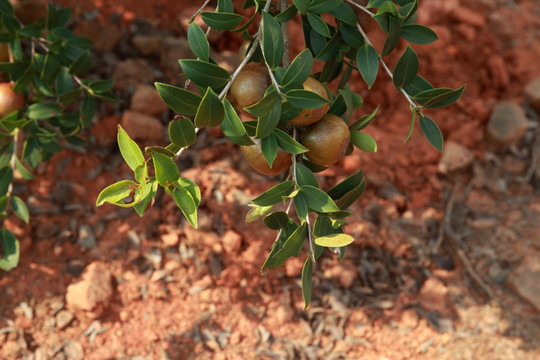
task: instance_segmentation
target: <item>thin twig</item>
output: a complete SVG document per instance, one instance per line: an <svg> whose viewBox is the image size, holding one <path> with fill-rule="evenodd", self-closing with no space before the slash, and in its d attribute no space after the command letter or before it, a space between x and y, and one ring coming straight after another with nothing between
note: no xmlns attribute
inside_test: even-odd
<svg viewBox="0 0 540 360"><path fill-rule="evenodd" d="M188 24L191 24L194 20L197 15L207 6L210 1L211 0L206 0L198 10L194 13L190 19L189 18Z"/></svg>
<svg viewBox="0 0 540 360"><path fill-rule="evenodd" d="M359 4L354 1L350 0L347 0L347 2L353 5L371 16L375 15L374 13L369 10L365 7Z"/></svg>

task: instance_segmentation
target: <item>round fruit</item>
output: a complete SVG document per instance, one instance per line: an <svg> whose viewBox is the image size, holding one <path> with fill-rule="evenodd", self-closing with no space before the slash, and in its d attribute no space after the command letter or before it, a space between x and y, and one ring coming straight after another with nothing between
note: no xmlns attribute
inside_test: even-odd
<svg viewBox="0 0 540 360"><path fill-rule="evenodd" d="M302 137L302 145L310 150L305 154L310 161L315 164L324 166L328 166L335 163L340 160L345 156L350 140L350 132L346 123L338 116L330 114L326 114L321 120L307 129Z"/></svg>
<svg viewBox="0 0 540 360"><path fill-rule="evenodd" d="M259 139L254 139L255 144L253 145L241 146L241 150L244 156L250 165L261 174L268 175L278 175L284 172L290 167L292 162L290 154L280 148L271 168L268 164L262 153L261 144Z"/></svg>
<svg viewBox="0 0 540 360"><path fill-rule="evenodd" d="M233 82L232 81L230 92L233 103L242 111L242 108L250 106L258 102L264 95L271 82L266 66L260 63L249 63L241 70Z"/></svg>
<svg viewBox="0 0 540 360"><path fill-rule="evenodd" d="M47 14L47 6L44 2L37 0L9 0L12 5L16 16L24 26L32 23L42 18L46 18Z"/></svg>
<svg viewBox="0 0 540 360"><path fill-rule="evenodd" d="M0 118L1 118L14 111L19 110L23 106L24 102L24 98L22 93L12 91L13 85L10 83L0 83Z"/></svg>
<svg viewBox="0 0 540 360"><path fill-rule="evenodd" d="M328 110L329 106L330 105L326 104L314 109L303 109L299 115L288 122L290 124L298 126L307 126L312 124L320 120ZM317 80L313 78L309 77L303 84L303 88L313 92L328 100L328 95L323 85Z"/></svg>

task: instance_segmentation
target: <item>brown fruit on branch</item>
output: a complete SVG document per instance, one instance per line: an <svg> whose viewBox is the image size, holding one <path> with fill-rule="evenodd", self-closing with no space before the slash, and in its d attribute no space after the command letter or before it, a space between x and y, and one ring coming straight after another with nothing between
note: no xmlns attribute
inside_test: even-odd
<svg viewBox="0 0 540 360"><path fill-rule="evenodd" d="M6 43L0 43L0 62L8 62L9 60L9 55L8 44Z"/></svg>
<svg viewBox="0 0 540 360"><path fill-rule="evenodd" d="M274 175L278 175L284 172L290 167L292 162L291 155L279 147L278 153L271 167L269 165L263 155L261 147L261 141L258 139L254 139L255 144L245 146L241 146L241 150L244 156L250 165L261 174L273 176Z"/></svg>
<svg viewBox="0 0 540 360"><path fill-rule="evenodd" d="M307 129L303 135L301 144L310 150L304 155L312 162L317 165L328 166L337 162L345 156L350 140L350 132L346 123L339 117L332 114L326 114L321 120Z"/></svg>
<svg viewBox="0 0 540 360"><path fill-rule="evenodd" d="M24 98L22 93L15 92L12 90L13 86L11 83L0 83L0 118L1 118L14 111L19 110L23 106L24 102Z"/></svg>
<svg viewBox="0 0 540 360"><path fill-rule="evenodd" d="M301 113L287 123L298 126L307 126L312 124L318 121L325 115L329 107L329 103L326 104L314 109L303 109ZM313 78L309 77L303 84L303 88L313 92L328 100L328 95L324 86L317 80Z"/></svg>
<svg viewBox="0 0 540 360"><path fill-rule="evenodd" d="M45 2L37 0L9 0L13 7L16 16L24 26L32 23L42 18L46 18L47 14L47 6Z"/></svg>
<svg viewBox="0 0 540 360"><path fill-rule="evenodd" d="M249 63L241 70L231 85L230 93L232 102L237 106L238 110L243 111L242 108L251 106L263 98L265 92L271 83L266 66L260 63Z"/></svg>

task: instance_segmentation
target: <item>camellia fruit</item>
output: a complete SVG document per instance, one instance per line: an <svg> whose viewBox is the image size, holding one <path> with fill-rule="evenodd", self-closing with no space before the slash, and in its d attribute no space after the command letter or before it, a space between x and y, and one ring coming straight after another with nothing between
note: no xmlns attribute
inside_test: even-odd
<svg viewBox="0 0 540 360"><path fill-rule="evenodd" d="M19 110L23 106L24 102L24 98L22 93L15 92L12 90L13 86L11 83L0 83L0 118L1 118L14 111Z"/></svg>
<svg viewBox="0 0 540 360"><path fill-rule="evenodd" d="M326 104L314 109L303 109L301 113L297 116L289 121L287 123L298 126L307 126L315 123L321 119L325 115L329 108L329 103ZM309 76L303 84L303 89L311 91L328 100L328 95L324 86L317 80Z"/></svg>
<svg viewBox="0 0 540 360"><path fill-rule="evenodd" d="M259 63L249 63L240 71L234 81L232 82L230 92L232 102L236 105L241 112L244 107L248 107L256 103L263 98L264 95L271 82L266 65Z"/></svg>
<svg viewBox="0 0 540 360"><path fill-rule="evenodd" d="M309 150L305 155L312 163L319 165L326 166L332 165L342 159L345 155L350 142L350 132L346 123L338 116L331 114L326 114L321 120L310 127L303 134L301 143Z"/></svg>
<svg viewBox="0 0 540 360"><path fill-rule="evenodd" d="M292 162L291 155L279 147L278 153L271 168L263 155L261 147L261 141L258 139L254 139L255 144L249 145L241 146L241 150L248 163L257 171L262 174L272 176L281 174L289 168Z"/></svg>

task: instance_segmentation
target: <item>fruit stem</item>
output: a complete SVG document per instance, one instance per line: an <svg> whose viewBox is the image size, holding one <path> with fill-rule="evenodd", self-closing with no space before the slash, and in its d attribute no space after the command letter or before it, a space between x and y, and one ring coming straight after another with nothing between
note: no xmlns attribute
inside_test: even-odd
<svg viewBox="0 0 540 360"><path fill-rule="evenodd" d="M190 18L188 22L188 25L190 25L194 20L197 15L207 6L210 1L211 0L206 0L202 5Z"/></svg>
<svg viewBox="0 0 540 360"><path fill-rule="evenodd" d="M372 16L376 15L365 7L359 4L352 0L345 0L349 3L355 6L371 16Z"/></svg>
<svg viewBox="0 0 540 360"><path fill-rule="evenodd" d="M415 108L419 107L418 106L411 98L407 92L402 88L397 89L402 93L409 103L409 104ZM363 29L358 22L356 26L367 44L373 47L372 43ZM379 60L384 69L390 78L391 79L393 79L393 74L392 72L384 61L381 56L379 56Z"/></svg>

